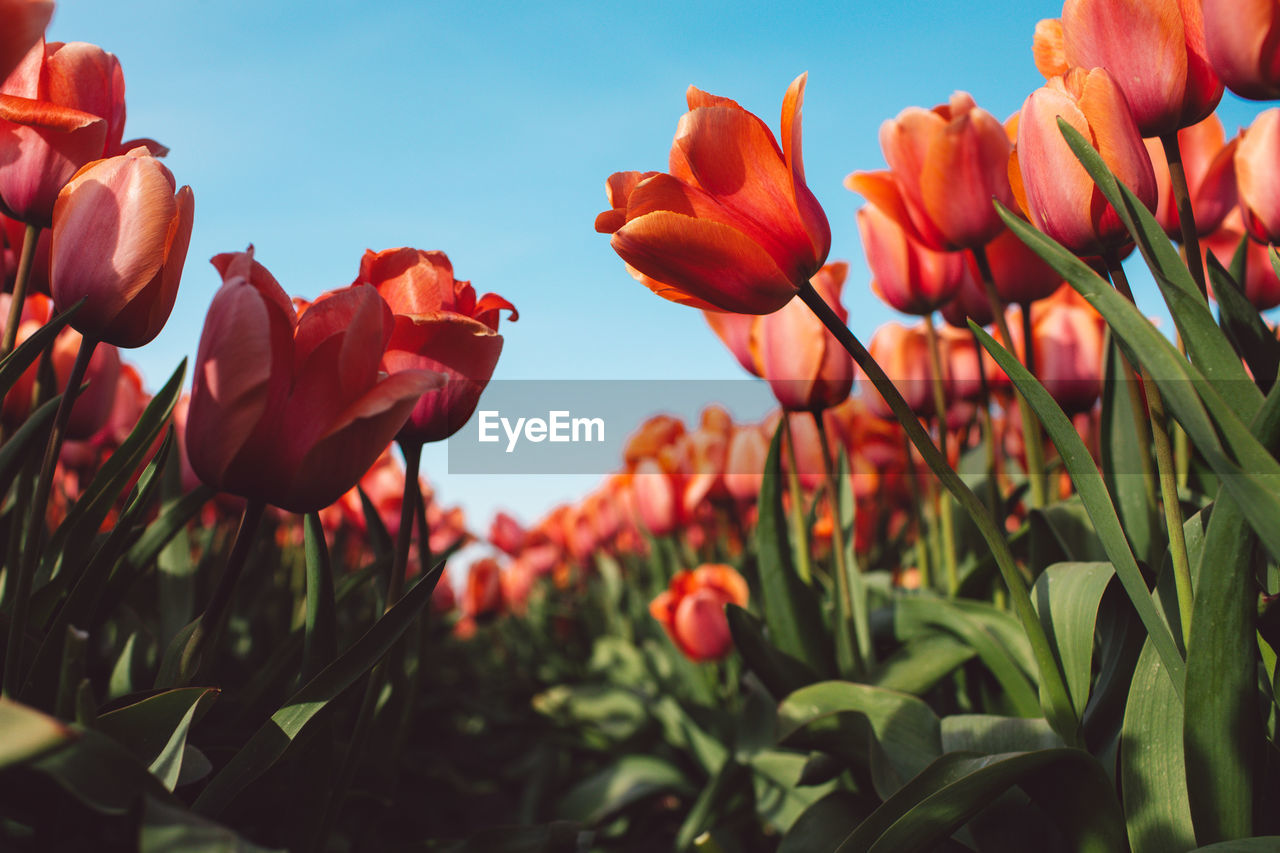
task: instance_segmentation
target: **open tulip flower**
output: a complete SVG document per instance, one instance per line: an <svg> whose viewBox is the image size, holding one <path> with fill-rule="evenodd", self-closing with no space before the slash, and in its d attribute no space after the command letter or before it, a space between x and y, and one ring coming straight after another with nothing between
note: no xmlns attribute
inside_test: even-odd
<svg viewBox="0 0 1280 853"><path fill-rule="evenodd" d="M1226 86L1242 97L1258 100L1272 100L1280 98L1280 51L1276 48L1280 33L1280 5L1272 0L1203 0L1204 36L1207 53L1214 70Z"/></svg>
<svg viewBox="0 0 1280 853"><path fill-rule="evenodd" d="M613 234L611 245L640 279L665 298L703 308L746 314L768 314L784 306L821 267L828 253L832 236L825 214L806 184L801 154L800 115L806 76L801 74L790 86L782 104L781 147L764 122L731 100L690 87L687 94L689 111L681 118L670 155L669 173L616 173L608 182L610 209L596 218L596 231Z"/></svg>
<svg viewBox="0 0 1280 853"><path fill-rule="evenodd" d="M509 310L512 322L519 317L512 303L490 292L478 298L470 282L455 280L452 266L444 252L399 248L379 252L367 251L362 259L359 275L353 287L371 284L389 305L396 323L382 363L389 372L416 369L434 371L448 377L444 387L426 394L418 402L398 438L413 443L441 441L458 431L470 418L496 366L504 341L498 330L501 310Z"/></svg>
<svg viewBox="0 0 1280 853"><path fill-rule="evenodd" d="M745 608L749 594L748 586L740 574L730 566L722 564L706 564L691 571L683 570L675 574L668 589L657 596L650 604L650 613L663 627L673 642L691 660L699 662L723 658L734 647L724 608L729 602Z"/></svg>
<svg viewBox="0 0 1280 853"><path fill-rule="evenodd" d="M892 308L904 313L923 316L932 312L956 297L962 286L967 270L964 256L954 252L936 251L925 246L916 239L894 219L874 205L868 205L857 211L857 223L868 265L872 272L871 290Z"/></svg>
<svg viewBox="0 0 1280 853"><path fill-rule="evenodd" d="M255 261L250 251L218 255L212 260L224 280L210 307L196 357L186 439L192 468L209 487L299 513L315 511L332 503L359 480L404 424L421 395L441 384L443 377L425 370L403 370L388 375L379 368L393 329L393 313L371 285L337 290L316 301L299 319L290 300L265 267Z"/></svg>

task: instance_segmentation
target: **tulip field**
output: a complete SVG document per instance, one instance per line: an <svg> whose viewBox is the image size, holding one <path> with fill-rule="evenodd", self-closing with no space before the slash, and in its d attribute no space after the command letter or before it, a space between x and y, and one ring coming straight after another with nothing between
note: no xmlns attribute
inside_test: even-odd
<svg viewBox="0 0 1280 853"><path fill-rule="evenodd" d="M0 851L535 851L1240 853L1280 851L1280 359L1280 130L1280 20L1277 0L1064 0L1060 18L1025 22L1043 84L1003 121L962 90L935 107L907 106L879 127L884 165L851 163L844 189L808 184L801 150L806 74L779 82L780 120L689 85L664 170L603 173L599 208L580 212L583 233L616 264L616 283L694 310L775 408L747 420L718 398L686 421L655 399L595 488L527 523L504 511L479 519L434 490L423 451L486 418L536 447L558 424L482 416L511 329L537 337L540 306L474 286L439 248L372 248L351 260L352 283L303 300L248 245L212 257L218 285L188 357L152 388L129 359L169 322L200 223L195 198L155 139L126 140L122 60L91 42L46 40L54 0L0 0L0 645ZM854 293L851 263L831 258L833 229L861 238L871 293ZM860 340L849 316L875 298L905 317ZM1225 95L1256 104L1255 118L1233 137L1216 112ZM863 205L851 222L829 219L821 198L852 191Z"/></svg>

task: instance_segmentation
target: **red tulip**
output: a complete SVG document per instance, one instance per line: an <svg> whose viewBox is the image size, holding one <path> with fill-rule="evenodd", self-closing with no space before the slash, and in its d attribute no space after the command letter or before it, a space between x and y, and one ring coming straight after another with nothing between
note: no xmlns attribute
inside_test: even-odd
<svg viewBox="0 0 1280 853"><path fill-rule="evenodd" d="M4 289L11 292L16 282L17 269L25 240L26 225L18 221L0 214L0 220L3 224L4 252L0 267L3 271ZM40 229L37 245L28 275L27 293L49 294L49 276L51 233L49 229Z"/></svg>
<svg viewBox="0 0 1280 853"><path fill-rule="evenodd" d="M1019 202L1039 229L1078 255L1098 255L1128 241L1124 226L1068 146L1056 121L1060 117L1094 143L1113 172L1147 207L1155 207L1156 187L1152 166L1123 93L1104 69L1072 69L1065 75L1050 80L1026 99L1018 119L1017 145L1008 168Z"/></svg>
<svg viewBox="0 0 1280 853"><path fill-rule="evenodd" d="M758 319L757 315L731 313L707 310L703 312L705 319L713 331L744 369L754 376L761 376L757 357L754 351L754 330Z"/></svg>
<svg viewBox="0 0 1280 853"><path fill-rule="evenodd" d="M976 264L971 258L966 258L966 274L960 287L950 301L942 305L939 310L946 322L952 326L964 330L968 329L967 321L971 319L980 326L990 325L994 320L991 303L977 273Z"/></svg>
<svg viewBox="0 0 1280 853"><path fill-rule="evenodd" d="M189 186L175 191L175 180L167 168L141 147L119 156L94 162L77 173L59 195L55 208L50 267L50 288L56 304L64 309L84 297L85 303L72 319L72 325L86 335L125 348L139 347L151 341L162 329L173 307L191 235L194 200Z"/></svg>
<svg viewBox="0 0 1280 853"><path fill-rule="evenodd" d="M472 618L500 613L504 607L504 599L501 578L501 570L499 564L493 558L484 558L473 563L469 570L461 603L462 613Z"/></svg>
<svg viewBox="0 0 1280 853"><path fill-rule="evenodd" d="M210 306L196 359L187 427L187 447L193 469L210 487L300 513L317 510L332 503L359 480L403 425L421 394L439 385L443 378L427 371L407 370L384 375L379 366L393 329L393 314L371 285L333 291L297 318L290 300L265 267L254 261L250 251L220 255L212 259L224 282Z"/></svg>
<svg viewBox="0 0 1280 853"><path fill-rule="evenodd" d="M55 201L60 190L82 166L94 160L120 154L142 145L160 156L168 150L151 140L122 141L125 113L123 75L117 58L94 45L77 42L64 44L38 42L0 87L0 148L10 153L0 163L0 210L26 223L47 227L52 221Z"/></svg>
<svg viewBox="0 0 1280 853"><path fill-rule="evenodd" d="M1062 19L1065 59L1069 67L1085 69L1105 68L1125 95L1143 137L1164 135L1204 120L1221 100L1223 86L1209 62L1205 45L1205 26L1199 0L1065 0Z"/></svg>
<svg viewBox="0 0 1280 853"><path fill-rule="evenodd" d="M1203 0L1204 33L1207 53L1215 71L1228 88L1242 97L1258 100L1272 100L1280 98L1280 6L1273 0Z"/></svg>
<svg viewBox="0 0 1280 853"><path fill-rule="evenodd" d="M1235 167L1240 207L1248 233L1260 242L1280 244L1280 106L1261 112L1241 138L1235 154Z"/></svg>
<svg viewBox="0 0 1280 853"><path fill-rule="evenodd" d="M0 78L7 77L34 45L39 42L52 15L54 4L51 0L0 0Z"/></svg>
<svg viewBox="0 0 1280 853"><path fill-rule="evenodd" d="M1280 305L1280 281L1270 261L1270 248L1249 238L1246 245L1245 279L1243 283L1244 294L1251 304L1261 312ZM1210 250L1224 266L1229 266L1244 235L1238 212L1231 215L1218 231L1204 239L1201 251L1207 256Z"/></svg>
<svg viewBox="0 0 1280 853"><path fill-rule="evenodd" d="M935 251L926 247L915 239L892 218L872 204L857 211L857 222L868 264L872 272L871 288L874 293L894 309L904 313L924 316L953 299L959 291L967 272L964 256L959 253Z"/></svg>
<svg viewBox="0 0 1280 853"><path fill-rule="evenodd" d="M1003 304L1028 304L1048 297L1058 289L1063 280L1056 272L1008 228L987 244L986 253L996 291Z"/></svg>
<svg viewBox="0 0 1280 853"><path fill-rule="evenodd" d="M670 155L669 173L617 173L608 181L611 209L596 219L596 230L613 234L611 245L634 272L663 297L702 308L748 314L768 314L785 305L822 265L830 248L830 229L824 212L806 185L801 154L800 113L806 77L802 75L792 83L783 101L780 146L764 122L732 101L690 87L687 94L689 110L680 121Z"/></svg>
<svg viewBox="0 0 1280 853"><path fill-rule="evenodd" d="M656 459L646 459L636 466L632 479L632 488L636 510L643 525L653 536L663 536L674 532L682 515L682 506L677 494L677 485L672 474L663 469Z"/></svg>
<svg viewBox="0 0 1280 853"><path fill-rule="evenodd" d="M1069 287L1065 286L1052 297L1036 304L1032 309L1032 335L1037 377L1061 408L1069 414L1089 411L1098 399L1102 386L1102 362L1105 339L1105 325L1100 316Z"/></svg>
<svg viewBox="0 0 1280 853"><path fill-rule="evenodd" d="M848 353L811 310L796 299L776 312L761 319L756 331L759 337L758 354L761 372L781 405L789 411L818 411L837 404L848 396L853 383L854 365ZM847 321L848 311L841 305L840 298L848 268L847 262L825 265L811 280L815 290L843 321Z"/></svg>
<svg viewBox="0 0 1280 853"><path fill-rule="evenodd" d="M490 292L479 299L470 283L454 279L452 266L444 253L401 248L380 252L366 251L356 283L373 285L395 314L395 328L383 362L387 371L428 370L444 374L448 380L443 388L424 395L397 438L416 443L444 440L458 431L469 420L495 368L504 341L498 330L501 309L509 310L513 322L519 316L510 302Z"/></svg>
<svg viewBox="0 0 1280 853"><path fill-rule="evenodd" d="M862 195L928 247L938 251L981 247L1004 228L992 202L993 198L1010 207L1013 202L1007 170L1010 142L1002 124L988 112L977 107L969 93L955 92L948 103L929 109L911 107L881 125L880 141L890 172L855 173L846 179L846 186Z"/></svg>
<svg viewBox="0 0 1280 853"><path fill-rule="evenodd" d="M1234 159L1238 138L1225 143L1223 126L1215 114L1201 122L1182 129L1177 134L1198 236L1203 237L1213 232L1237 203L1237 193ZM1180 221L1174 197L1170 173L1163 146L1158 139L1145 139L1156 179L1158 199L1155 216L1169 237L1180 242L1182 238Z"/></svg>
<svg viewBox="0 0 1280 853"><path fill-rule="evenodd" d="M513 518L505 512L498 512L493 519L488 537L490 542L510 556L517 556L523 548L527 537L525 529Z"/></svg>
<svg viewBox="0 0 1280 853"><path fill-rule="evenodd" d="M927 338L922 324L910 327L891 321L877 329L868 345L868 350L897 388L913 411L919 416L931 416L935 410L932 386L933 376ZM865 396L869 411L888 420L895 418L879 393L873 390Z"/></svg>
<svg viewBox="0 0 1280 853"><path fill-rule="evenodd" d="M692 571L684 570L676 573L667 589L650 603L650 613L663 627L674 644L691 660L698 662L722 659L734 647L724 608L729 602L745 608L749 595L748 586L740 574L730 566L722 564L706 564Z"/></svg>
<svg viewBox="0 0 1280 853"><path fill-rule="evenodd" d="M739 503L752 503L757 500L762 483L769 446L769 438L761 428L756 426L745 426L734 430L728 447L723 480L727 492Z"/></svg>

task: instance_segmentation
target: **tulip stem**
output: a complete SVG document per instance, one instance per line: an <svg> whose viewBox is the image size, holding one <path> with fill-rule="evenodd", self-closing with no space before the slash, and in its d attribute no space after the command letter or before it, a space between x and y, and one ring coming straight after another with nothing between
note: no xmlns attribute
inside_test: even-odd
<svg viewBox="0 0 1280 853"><path fill-rule="evenodd" d="M943 458L949 460L947 410L943 371L939 342L932 315L924 316L926 335L931 361L932 383L935 417L938 426L939 448ZM946 573L949 595L956 596L959 587L954 520L951 510L951 500L943 494L937 506L943 540L942 547L943 566Z"/></svg>
<svg viewBox="0 0 1280 853"><path fill-rule="evenodd" d="M1181 231L1187 266L1203 298L1207 299L1207 291L1205 273L1184 165L1182 161L1178 137L1176 131L1159 136L1169 168L1172 189Z"/></svg>
<svg viewBox="0 0 1280 853"><path fill-rule="evenodd" d="M841 676L852 680L866 672L871 662L871 645L867 613L866 593L859 570L847 554L840 496L840 485L822 411L812 411L817 427L826 474L828 495L832 516L833 544L837 592L837 660L844 664Z"/></svg>
<svg viewBox="0 0 1280 853"><path fill-rule="evenodd" d="M14 696L21 683L20 674L22 651L34 575L42 544L46 514L56 467L72 410L98 340L85 335L81 341L73 367L57 409L27 517L26 540L19 559L12 595L12 604L3 678L3 695Z"/></svg>
<svg viewBox="0 0 1280 853"><path fill-rule="evenodd" d="M405 462L405 480L402 501L400 523L397 535L391 573L388 581L385 608L389 609L400 597L403 590L408 561L408 554L415 517L416 490L412 485L418 481L422 448L421 442L400 442L400 446Z"/></svg>
<svg viewBox="0 0 1280 853"><path fill-rule="evenodd" d="M981 393L980 420L983 436L990 505L990 510L997 521L1003 523L1004 515L999 489L994 429L994 421L991 410L991 398L990 385L987 378L984 351L976 333L970 330L977 358L977 367Z"/></svg>
<svg viewBox="0 0 1280 853"><path fill-rule="evenodd" d="M8 355L14 347L23 309L35 253L39 240L40 226L28 224L25 229L23 243L19 259L7 322L0 345L0 357Z"/></svg>
<svg viewBox="0 0 1280 853"><path fill-rule="evenodd" d="M1032 604L1026 583L1015 563L1003 533L981 501L950 466L890 379L861 343L807 281L800 284L798 294L842 345L875 386L913 443L942 483L968 513L988 545L1011 596L1014 609L1030 644L1036 663L1050 723L1069 745L1080 743L1080 721L1073 708L1063 673L1053 654L1052 647Z"/></svg>
<svg viewBox="0 0 1280 853"><path fill-rule="evenodd" d="M789 516L792 529L792 550L795 557L797 573L806 584L811 583L812 571L809 549L809 538L805 523L803 495L800 483L794 442L788 415L784 412L783 417L784 435L788 457L788 484L791 504Z"/></svg>
<svg viewBox="0 0 1280 853"><path fill-rule="evenodd" d="M911 505L914 511L917 532L916 547L917 567L920 573L920 586L924 589L932 589L932 574L924 510L925 504L920 488L911 441L904 433L903 437L904 453L906 464L908 488L911 494Z"/></svg>
<svg viewBox="0 0 1280 853"><path fill-rule="evenodd" d="M210 599L196 627L185 644L179 660L177 686L185 685L195 678L203 662L202 657L205 649L215 645L225 623L228 609L237 583L247 563L258 527L265 510L265 502L250 498L246 502L227 562Z"/></svg>
<svg viewBox="0 0 1280 853"><path fill-rule="evenodd" d="M1043 448L1039 423L1028 406L1020 403L1018 407L1021 418L1026 464L1026 473L1030 489L1032 507L1045 507L1048 502ZM1003 304L996 289L990 265L984 247L978 247L972 250L997 326L1005 344L1013 353L1014 347ZM1033 340L1028 334L1024 340L1024 362L1031 372Z"/></svg>
<svg viewBox="0 0 1280 853"><path fill-rule="evenodd" d="M1155 453L1161 502L1168 534L1169 551L1173 568L1183 638L1189 637L1194 595L1182 514L1177 491L1177 477L1163 401L1149 372L1144 366L1140 372L1151 427L1152 443ZM1113 250L1104 257L1115 287L1132 303L1134 298L1117 254Z"/></svg>

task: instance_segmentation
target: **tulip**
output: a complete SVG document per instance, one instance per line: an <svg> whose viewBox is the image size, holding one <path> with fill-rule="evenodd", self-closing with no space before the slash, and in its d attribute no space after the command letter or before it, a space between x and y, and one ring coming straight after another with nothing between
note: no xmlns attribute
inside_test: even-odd
<svg viewBox="0 0 1280 853"><path fill-rule="evenodd" d="M1085 302L1067 285L1053 296L1038 303L1032 310L1032 344L1034 348L1037 378L1064 411L1072 415L1090 410L1098 398L1102 387L1102 362L1105 340L1105 324L1095 310Z"/></svg>
<svg viewBox="0 0 1280 853"><path fill-rule="evenodd" d="M927 338L922 324L910 327L891 321L875 331L868 346L871 356L882 368L906 401L913 412L920 416L931 416L935 410L932 388L933 376ZM893 419L894 415L878 393L866 394L867 407L871 412L884 419Z"/></svg>
<svg viewBox="0 0 1280 853"><path fill-rule="evenodd" d="M36 43L0 88L0 149L10 152L0 164L0 210L28 224L48 227L53 219L54 205L60 190L81 167L93 160L115 156L142 145L160 156L168 150L151 140L122 141L125 116L124 81L117 57L93 45L78 42L66 43Z"/></svg>
<svg viewBox="0 0 1280 853"><path fill-rule="evenodd" d="M754 330L758 319L756 315L728 313L717 311L703 311L704 316L709 326L743 368L753 376L761 376L757 357L754 351Z"/></svg>
<svg viewBox="0 0 1280 853"><path fill-rule="evenodd" d="M705 564L691 571L683 570L676 573L667 590L659 594L650 604L650 613L662 626L674 644L692 661L701 662L723 658L734 647L724 607L730 603L745 608L749 595L748 586L740 574L730 566L722 564Z"/></svg>
<svg viewBox="0 0 1280 853"><path fill-rule="evenodd" d="M1214 70L1227 87L1240 96L1256 100L1272 100L1280 98L1280 51L1276 48L1280 35L1280 6L1273 0L1203 0L1205 48Z"/></svg>
<svg viewBox="0 0 1280 853"><path fill-rule="evenodd" d="M1033 54L1035 67L1047 79L1064 74L1069 68L1065 54L1064 36L1061 19L1044 19L1036 23L1033 38Z"/></svg>
<svg viewBox="0 0 1280 853"><path fill-rule="evenodd" d="M1243 283L1244 295L1257 310L1264 311L1280 305L1280 281L1270 261L1270 251L1268 247L1249 238L1246 243L1245 278ZM1220 229L1205 239L1202 245L1206 256L1211 251L1224 266L1229 266L1244 236L1239 214L1235 213L1229 217Z"/></svg>
<svg viewBox="0 0 1280 853"><path fill-rule="evenodd" d="M496 547L513 557L518 555L524 546L527 536L525 529L513 518L505 512L498 512L494 517L491 525L488 539Z"/></svg>
<svg viewBox="0 0 1280 853"><path fill-rule="evenodd" d="M881 125L880 141L890 172L855 173L846 179L846 187L860 193L928 247L937 251L982 247L1004 228L992 202L993 197L1009 207L1013 202L1007 170L1010 142L1003 125L988 112L977 107L969 93L955 92L948 103L929 109L911 107Z"/></svg>
<svg viewBox="0 0 1280 853"><path fill-rule="evenodd" d="M1003 304L1028 304L1046 298L1056 291L1062 282L1062 277L1009 229L1005 229L986 246L986 254L996 291Z"/></svg>
<svg viewBox="0 0 1280 853"><path fill-rule="evenodd" d="M728 447L723 480L726 489L735 501L744 504L756 501L762 484L769 446L769 438L760 427L750 426L735 429Z"/></svg>
<svg viewBox="0 0 1280 853"><path fill-rule="evenodd" d="M980 326L990 325L995 319L991 302L979 277L975 265L971 259L966 258L967 272L961 285L952 298L940 307L940 312L947 323L959 329L968 329L967 322L971 319Z"/></svg>
<svg viewBox="0 0 1280 853"><path fill-rule="evenodd" d="M501 578L501 570L497 561L491 558L483 558L473 563L469 570L461 603L463 614L472 618L500 613L504 607L504 599Z"/></svg>
<svg viewBox="0 0 1280 853"><path fill-rule="evenodd" d="M1112 171L1147 207L1155 207L1156 187L1152 166L1123 93L1104 69L1072 69L1065 75L1054 78L1028 96L1019 114L1016 149L1008 167L1018 200L1038 228L1076 254L1093 256L1112 251L1128 239L1123 224L1068 146L1057 123L1058 116L1095 143Z"/></svg>
<svg viewBox="0 0 1280 853"><path fill-rule="evenodd" d="M1178 131L1177 137L1195 219L1197 236L1204 237L1214 232L1237 203L1237 195L1234 157L1238 144L1238 138L1226 143L1222 123L1214 114L1203 121ZM1145 143L1153 167L1157 188L1157 205L1154 216L1171 239L1180 241L1183 237L1169 168L1164 148L1158 139L1145 139Z"/></svg>
<svg viewBox="0 0 1280 853"><path fill-rule="evenodd" d="M632 489L637 513L644 527L654 536L663 536L673 532L681 519L682 504L677 495L677 484L672 474L664 470L656 459L645 459L636 466L632 480Z"/></svg>
<svg viewBox="0 0 1280 853"><path fill-rule="evenodd" d="M664 456L670 454L672 448L686 432L685 424L678 418L668 415L657 415L645 421L628 439L624 449L624 462L628 470L634 470L637 464L646 458Z"/></svg>
<svg viewBox="0 0 1280 853"><path fill-rule="evenodd" d="M893 219L872 204L857 211L857 222L868 264L872 272L871 288L874 293L894 309L907 314L922 315L930 313L953 299L959 291L967 272L964 257L959 253L933 251L916 240Z"/></svg>
<svg viewBox="0 0 1280 853"><path fill-rule="evenodd" d="M360 479L406 421L420 395L439 385L443 378L423 370L405 370L386 375L378 369L393 330L394 315L371 285L333 291L298 318L288 297L264 266L254 261L250 251L219 255L212 260L225 282L210 304L196 359L186 437L191 466L205 483L216 489L299 513L316 511L332 503Z"/></svg>
<svg viewBox="0 0 1280 853"><path fill-rule="evenodd" d="M796 299L773 314L761 318L757 328L759 361L762 373L780 404L788 411L820 411L837 404L848 396L853 383L854 365L848 353L805 304ZM825 265L812 279L813 286L826 303L832 307L843 322L847 322L848 312L839 302L848 269L846 262Z"/></svg>
<svg viewBox="0 0 1280 853"><path fill-rule="evenodd" d="M354 286L373 285L395 314L394 331L382 364L388 372L414 369L434 371L448 377L444 388L423 395L398 438L402 442L420 443L444 440L458 431L468 421L492 375L504 342L498 330L501 309L510 310L513 322L519 316L510 302L491 293L478 298L470 282L455 280L452 266L445 254L400 247L380 252L366 251Z"/></svg>
<svg viewBox="0 0 1280 853"><path fill-rule="evenodd" d="M52 15L54 4L51 0L0 0L0 79L7 77L34 45L39 42Z"/></svg>
<svg viewBox="0 0 1280 853"><path fill-rule="evenodd" d="M1062 18L1064 56L1068 66L1082 69L1105 68L1126 97L1142 137L1165 136L1207 118L1221 99L1223 88L1205 52L1205 26L1198 0L1065 0Z"/></svg>
<svg viewBox="0 0 1280 853"><path fill-rule="evenodd" d="M1280 106L1261 112L1240 139L1234 158L1240 207L1246 228L1250 235L1262 243L1280 244Z"/></svg>
<svg viewBox="0 0 1280 853"><path fill-rule="evenodd" d="M190 239L194 204L191 189L185 186L175 192L176 183L170 171L140 146L123 155L95 162L80 170L61 192L55 207L50 266L50 287L55 303L63 310L82 298L86 300L71 324L88 337L130 349L151 342L167 321L175 300Z"/></svg>
<svg viewBox="0 0 1280 853"><path fill-rule="evenodd" d="M801 151L800 114L806 75L793 81L782 104L781 147L763 121L731 100L690 87L687 93L689 111L680 120L671 153L668 174L619 173L609 179L610 210L596 219L597 231L613 234L611 245L633 271L665 298L702 308L748 314L768 314L784 306L821 267L829 251L831 236L826 216L805 183Z"/></svg>

